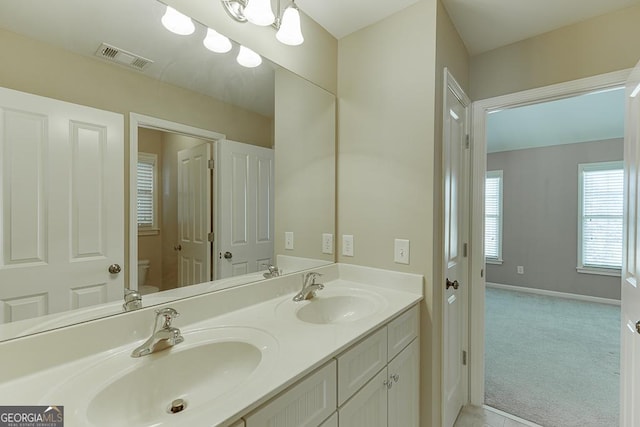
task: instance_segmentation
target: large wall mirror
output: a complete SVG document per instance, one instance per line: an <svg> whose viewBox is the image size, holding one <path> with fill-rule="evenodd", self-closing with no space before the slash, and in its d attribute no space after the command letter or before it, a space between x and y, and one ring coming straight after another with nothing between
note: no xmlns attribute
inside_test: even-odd
<svg viewBox="0 0 640 427"><path fill-rule="evenodd" d="M0 70L0 161L0 341L123 312L124 290L138 289L146 306L268 278L270 265L286 274L334 262L335 204L335 96L262 57L260 65L250 68L238 64L239 45L233 42L229 53L215 53L202 44L209 30L195 21L192 35L175 35L160 24L167 6L155 0L57 0L53 2L5 2L0 5L0 44L5 60Z"/></svg>

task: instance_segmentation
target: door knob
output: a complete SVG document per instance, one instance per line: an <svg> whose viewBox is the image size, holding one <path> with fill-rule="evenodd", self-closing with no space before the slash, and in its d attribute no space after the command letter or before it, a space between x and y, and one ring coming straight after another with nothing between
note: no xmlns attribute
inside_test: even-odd
<svg viewBox="0 0 640 427"><path fill-rule="evenodd" d="M177 245L176 245L173 247L174 251L180 251L182 250L182 246L179 244Z"/></svg>
<svg viewBox="0 0 640 427"><path fill-rule="evenodd" d="M457 280L454 280L452 283L447 277L446 282L446 289L448 289L451 287L453 287L455 291L456 290L459 288L459 284Z"/></svg>
<svg viewBox="0 0 640 427"><path fill-rule="evenodd" d="M228 259L232 259L232 255L233 256L231 252L227 251L223 254L224 258L230 260Z"/></svg>
<svg viewBox="0 0 640 427"><path fill-rule="evenodd" d="M637 321L639 322L635 322L637 323L635 324L637 332L640 334L640 321Z"/></svg>
<svg viewBox="0 0 640 427"><path fill-rule="evenodd" d="M117 274L121 272L121 268L120 265L116 264L113 264L108 267L109 274Z"/></svg>

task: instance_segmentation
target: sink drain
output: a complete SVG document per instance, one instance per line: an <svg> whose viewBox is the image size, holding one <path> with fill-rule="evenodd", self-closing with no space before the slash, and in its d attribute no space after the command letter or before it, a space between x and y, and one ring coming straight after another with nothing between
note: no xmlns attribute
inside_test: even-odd
<svg viewBox="0 0 640 427"><path fill-rule="evenodd" d="M168 409L169 414L170 413L178 413L183 411L186 407L186 403L187 402L182 399L176 399L175 401L174 399Z"/></svg>

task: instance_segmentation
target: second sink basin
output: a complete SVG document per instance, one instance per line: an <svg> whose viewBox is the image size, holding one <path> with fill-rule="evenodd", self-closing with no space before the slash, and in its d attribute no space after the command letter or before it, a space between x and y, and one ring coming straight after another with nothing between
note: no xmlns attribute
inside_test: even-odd
<svg viewBox="0 0 640 427"><path fill-rule="evenodd" d="M338 287L332 288L328 286L323 290L318 291L315 297L309 300L300 302L287 302L279 310L295 310L295 316L300 320L307 323L324 325L329 324L341 324L353 322L370 316L380 311L385 305L384 299L375 293L356 288L344 287Z"/></svg>

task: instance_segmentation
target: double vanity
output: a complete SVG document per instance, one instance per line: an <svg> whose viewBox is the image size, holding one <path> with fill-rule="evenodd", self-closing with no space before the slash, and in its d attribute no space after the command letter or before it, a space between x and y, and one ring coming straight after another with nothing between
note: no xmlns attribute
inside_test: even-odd
<svg viewBox="0 0 640 427"><path fill-rule="evenodd" d="M0 343L0 393L3 405L64 405L65 426L204 426L263 427L417 426L419 386L419 302L423 297L423 276L334 263L303 274L293 274L171 302L169 306L152 307Z"/></svg>

